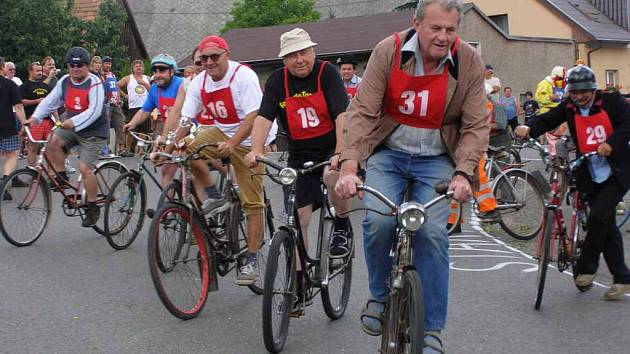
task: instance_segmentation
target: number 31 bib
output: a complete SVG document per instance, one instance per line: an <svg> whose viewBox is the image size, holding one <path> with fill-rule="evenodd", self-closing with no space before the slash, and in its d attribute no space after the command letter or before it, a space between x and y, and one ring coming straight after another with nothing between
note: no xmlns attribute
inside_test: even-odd
<svg viewBox="0 0 630 354"><path fill-rule="evenodd" d="M602 109L600 112L594 115L588 116L575 115L575 123L579 152L585 154L590 152L597 151L598 146L609 138L614 131L608 115L606 111Z"/></svg>
<svg viewBox="0 0 630 354"><path fill-rule="evenodd" d="M394 32L395 40L395 60L388 83L384 106L385 112L401 124L418 128L437 129L441 127L445 112L448 81L449 63L447 62L441 74L420 76L409 75L400 68L400 61L401 51L399 34ZM452 56L456 52L460 39L457 36L452 48Z"/></svg>

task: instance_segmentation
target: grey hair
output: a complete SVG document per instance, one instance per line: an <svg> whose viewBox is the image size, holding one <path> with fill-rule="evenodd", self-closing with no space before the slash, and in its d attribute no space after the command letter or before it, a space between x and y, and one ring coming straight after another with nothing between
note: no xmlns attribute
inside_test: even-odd
<svg viewBox="0 0 630 354"><path fill-rule="evenodd" d="M415 16L418 21L422 21L424 19L427 7L432 4L435 3L439 4L443 9L449 12L455 9L458 13L459 17L458 23L459 21L460 23L463 16L463 7L462 0L419 0L415 13Z"/></svg>
<svg viewBox="0 0 630 354"><path fill-rule="evenodd" d="M15 68L15 64L14 63L10 61L6 61L4 65L5 69L11 68Z"/></svg>

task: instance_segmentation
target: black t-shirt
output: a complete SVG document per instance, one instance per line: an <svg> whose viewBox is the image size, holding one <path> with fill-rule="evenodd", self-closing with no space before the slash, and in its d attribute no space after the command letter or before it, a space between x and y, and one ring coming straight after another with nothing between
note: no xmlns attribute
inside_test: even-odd
<svg viewBox="0 0 630 354"><path fill-rule="evenodd" d="M281 127L288 127L285 105L284 74L283 68L279 68L272 73L265 84L265 90L259 111L259 115L272 121L278 117ZM299 161L310 160L316 160L324 158L334 150L336 145L336 134L334 129L325 135L314 138L301 140L294 140L290 138L290 131L286 129L289 139L289 144L290 159ZM335 67L329 63L323 66L323 72L321 76L321 85L331 118L334 122L338 115L346 111L349 101L341 78ZM317 82L322 61L315 60L312 72L304 79L295 77L288 72L288 78L289 94L293 97L316 93L318 87Z"/></svg>
<svg viewBox="0 0 630 354"><path fill-rule="evenodd" d="M33 100L45 97L51 91L50 87L46 84L40 81L34 81L28 80L19 88L22 100L23 99ZM29 118L34 112L37 106L38 105L30 105L24 107L26 117Z"/></svg>
<svg viewBox="0 0 630 354"><path fill-rule="evenodd" d="M0 138L6 138L17 134L17 126L16 119L13 112L13 106L21 103L21 99L18 87L12 80L7 79L4 77L0 77Z"/></svg>
<svg viewBox="0 0 630 354"><path fill-rule="evenodd" d="M536 114L536 112L539 108L537 101L536 101L532 99L532 100L525 101L523 104L523 109L526 116L532 116Z"/></svg>

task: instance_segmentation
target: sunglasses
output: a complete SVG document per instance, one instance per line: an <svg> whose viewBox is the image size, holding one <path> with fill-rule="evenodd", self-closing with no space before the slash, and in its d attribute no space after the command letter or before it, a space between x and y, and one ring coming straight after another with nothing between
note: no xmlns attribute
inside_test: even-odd
<svg viewBox="0 0 630 354"><path fill-rule="evenodd" d="M165 72L171 69L169 68L171 67L166 66L153 66L151 69L153 73L158 72L163 73L161 72Z"/></svg>
<svg viewBox="0 0 630 354"><path fill-rule="evenodd" d="M84 63L71 63L67 65L71 68L81 68L85 65L87 64Z"/></svg>
<svg viewBox="0 0 630 354"><path fill-rule="evenodd" d="M218 61L222 55L226 53L225 51L219 54L205 55L201 55L200 58L201 62L204 63L208 61L208 59L212 60L214 62Z"/></svg>
<svg viewBox="0 0 630 354"><path fill-rule="evenodd" d="M194 64L196 66L201 66L203 64L202 61L195 61Z"/></svg>

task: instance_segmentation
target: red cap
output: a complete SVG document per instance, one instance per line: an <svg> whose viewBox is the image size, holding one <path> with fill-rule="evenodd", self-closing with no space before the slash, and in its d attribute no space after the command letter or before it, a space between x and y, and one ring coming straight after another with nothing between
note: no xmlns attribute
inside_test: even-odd
<svg viewBox="0 0 630 354"><path fill-rule="evenodd" d="M227 42L222 38L218 36L206 36L206 37L202 39L198 46L198 50L201 51L205 49L212 48L218 48L223 49L229 52L229 48Z"/></svg>

